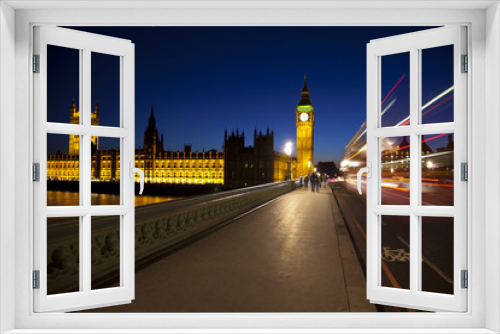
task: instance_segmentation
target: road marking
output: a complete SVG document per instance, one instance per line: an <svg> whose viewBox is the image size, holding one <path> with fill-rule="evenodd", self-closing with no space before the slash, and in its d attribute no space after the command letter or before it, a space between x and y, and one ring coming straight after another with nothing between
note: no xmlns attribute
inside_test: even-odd
<svg viewBox="0 0 500 334"><path fill-rule="evenodd" d="M445 273L436 265L424 256L422 256L423 263L424 262L428 264L433 270L447 282L450 284L452 284L454 283L452 278L451 278ZM403 243L406 247L410 248L410 246L402 237L398 236L397 235L397 239Z"/></svg>
<svg viewBox="0 0 500 334"><path fill-rule="evenodd" d="M382 259L387 262L396 262L394 261L403 262L409 262L410 260L410 254L404 249L392 249L391 250L389 246L384 246L383 249Z"/></svg>

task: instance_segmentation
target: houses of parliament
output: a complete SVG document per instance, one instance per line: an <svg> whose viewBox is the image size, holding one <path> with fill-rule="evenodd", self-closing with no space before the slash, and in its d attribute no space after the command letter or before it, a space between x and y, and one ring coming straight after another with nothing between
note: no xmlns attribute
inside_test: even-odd
<svg viewBox="0 0 500 334"><path fill-rule="evenodd" d="M215 150L199 152L192 152L190 145L185 145L184 152L165 151L163 136L158 135L153 105L147 127L144 134L144 147L135 149L135 165L143 170L145 174L145 182L150 183L216 184L224 184L224 153ZM59 180L70 181L79 179L79 136L70 135L69 140L68 154L59 153L47 155L47 180ZM92 165L91 169L92 181L102 181L111 182L120 180L120 152L118 148L106 149L99 148L99 141L97 137L92 137ZM70 110L70 123L79 124L79 114L73 101ZM97 103L92 114L92 125L99 125L99 106Z"/></svg>
<svg viewBox="0 0 500 334"><path fill-rule="evenodd" d="M223 185L228 189L286 180L289 167L292 180L309 174L314 170L314 110L310 101L306 78L304 78L304 84L296 111L297 141L297 158L289 156L282 152L274 150L274 132L268 128L265 132L254 130L253 137L254 146L245 146L245 133L238 130L229 133L225 130L223 151L212 150L199 152L193 152L190 145L185 145L183 152L165 151L163 135L159 136L153 105L144 135L144 147L135 149L135 166L145 171L145 183L198 185L215 184ZM47 180L79 181L79 135L69 135L68 152L47 155ZM99 147L99 137L92 137L92 181L117 182L120 178L120 148L104 149ZM79 113L73 100L70 109L70 123L79 124ZM99 125L99 104L97 103L91 117L92 125ZM135 182L139 182L138 175Z"/></svg>

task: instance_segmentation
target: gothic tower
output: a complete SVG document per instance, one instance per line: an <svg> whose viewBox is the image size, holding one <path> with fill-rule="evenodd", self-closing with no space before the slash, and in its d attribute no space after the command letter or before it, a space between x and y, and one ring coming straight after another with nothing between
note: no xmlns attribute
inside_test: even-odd
<svg viewBox="0 0 500 334"><path fill-rule="evenodd" d="M79 155L79 135L69 135L69 155ZM79 120L80 112L76 109L76 105L73 97L73 100L70 109L70 124L80 124L80 118ZM99 103L97 102L94 110L91 114L91 125L98 126L99 124ZM92 154L97 152L98 148L98 137L92 135L91 140L91 144Z"/></svg>
<svg viewBox="0 0 500 334"><path fill-rule="evenodd" d="M95 108L93 113L91 113L91 125L96 126L100 125L99 124L99 103L97 100ZM100 138L96 136L92 136L91 139L91 150L92 154L96 153L98 150L98 138Z"/></svg>
<svg viewBox="0 0 500 334"><path fill-rule="evenodd" d="M306 176L314 171L314 109L311 103L307 84L306 75L304 75L304 83L301 94L301 98L296 109L296 117L297 139L296 147L297 153L297 176Z"/></svg>
<svg viewBox="0 0 500 334"><path fill-rule="evenodd" d="M69 155L79 155L79 136L77 135L69 135ZM79 111L76 110L76 105L73 97L73 100L70 109L70 124L80 124L79 119Z"/></svg>
<svg viewBox="0 0 500 334"><path fill-rule="evenodd" d="M151 112L147 127L144 134L144 147L146 154L153 155L154 157L157 153L161 153L164 151L163 146L164 145L163 138L163 133L160 138L158 133L154 111L154 107L152 104L151 108Z"/></svg>

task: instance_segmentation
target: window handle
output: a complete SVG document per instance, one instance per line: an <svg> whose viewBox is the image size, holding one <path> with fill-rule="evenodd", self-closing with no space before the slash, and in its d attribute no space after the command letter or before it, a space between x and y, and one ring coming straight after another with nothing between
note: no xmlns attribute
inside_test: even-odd
<svg viewBox="0 0 500 334"><path fill-rule="evenodd" d="M142 195L144 188L144 177L145 179L144 173L141 169L134 167L134 161L130 162L130 178L134 179L135 177L135 173L139 174L140 178L140 188L139 195Z"/></svg>
<svg viewBox="0 0 500 334"><path fill-rule="evenodd" d="M357 186L359 194L362 194L361 185L361 178L362 174L366 173L367 174L367 178L371 178L371 164L369 161L367 164L367 167L363 168L360 169L357 174Z"/></svg>

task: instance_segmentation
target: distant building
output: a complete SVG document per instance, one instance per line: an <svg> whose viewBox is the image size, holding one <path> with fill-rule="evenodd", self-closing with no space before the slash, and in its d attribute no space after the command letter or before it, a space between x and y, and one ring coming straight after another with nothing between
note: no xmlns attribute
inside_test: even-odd
<svg viewBox="0 0 500 334"><path fill-rule="evenodd" d="M318 162L317 167L317 172L319 173L328 175L328 177L333 177L338 175L338 168L334 161L329 161L331 162Z"/></svg>
<svg viewBox="0 0 500 334"><path fill-rule="evenodd" d="M393 143L391 148L381 151L381 162L382 164L381 171L383 175L391 175L395 173L398 173L405 176L409 175L409 169L410 145L408 141L408 137L402 137L401 143Z"/></svg>
<svg viewBox="0 0 500 334"><path fill-rule="evenodd" d="M224 141L224 153L214 150L198 152L192 152L191 145L185 145L183 152L164 151L164 137L159 135L154 112L153 105L144 136L144 148L136 148L135 153L135 167L140 168L144 171L146 183L182 184L222 184L229 188L236 188L285 180L289 163L293 180L297 177L297 163L296 159L274 150L274 133L268 130L265 134L254 132L254 146L245 147L245 140L244 133L240 134L238 130L229 136L226 131ZM70 135L68 153L47 154L47 180L55 180L76 181L80 179L79 170L79 136ZM99 148L99 137L92 137L92 161L91 174L92 181L118 181L120 177L120 148L113 148L105 149ZM72 124L79 124L79 114L73 101L70 112ZM92 115L92 125L99 125L99 105L97 104ZM135 181L140 182L137 174Z"/></svg>
<svg viewBox="0 0 500 334"><path fill-rule="evenodd" d="M284 153L274 151L274 133L268 129L266 133L258 132L255 128L254 135L254 146L245 146L245 135L243 131L240 135L239 130L228 135L225 131L224 146L225 165L224 172L224 183L227 188L238 188L266 183L277 182L285 180L289 159L291 164L292 178L296 178L296 159L292 159Z"/></svg>
<svg viewBox="0 0 500 334"><path fill-rule="evenodd" d="M79 135L69 135L70 139L69 140L69 155L79 155ZM70 124L80 124L79 116L80 114L79 110L76 110L76 105L74 99L73 100L70 109ZM97 102L94 110L91 114L91 125L95 126L99 126L99 103ZM92 136L91 139L91 148L93 154L98 150L98 137Z"/></svg>
<svg viewBox="0 0 500 334"><path fill-rule="evenodd" d="M224 184L224 156L222 152L214 150L199 152L192 152L191 145L185 145L184 152L164 151L164 139L163 135L159 136L156 124L153 105L144 137L144 149L136 149L136 167L142 169L145 174L145 181L151 183L204 184ZM138 175L135 180L138 181Z"/></svg>
<svg viewBox="0 0 500 334"><path fill-rule="evenodd" d="M192 152L190 144L185 146L184 152L165 151L163 134L160 138L157 128L153 105L144 137L144 148L136 149L135 160L135 166L142 169L145 174L145 182L150 183L195 184L224 184L224 153L214 150L199 152ZM79 180L79 136L70 135L68 154L59 153L47 155L47 180ZM98 137L92 137L92 166L91 173L93 181L116 181L120 179L120 153L119 148L99 149L98 144ZM72 124L79 124L79 114L73 101L70 112L70 120ZM99 105L97 104L92 116L92 125L99 125ZM140 181L137 174L136 182Z"/></svg>

